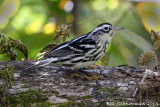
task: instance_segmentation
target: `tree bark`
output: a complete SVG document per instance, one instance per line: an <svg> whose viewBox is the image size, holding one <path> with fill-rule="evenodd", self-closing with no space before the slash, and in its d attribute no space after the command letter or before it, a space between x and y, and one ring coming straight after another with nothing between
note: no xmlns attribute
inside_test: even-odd
<svg viewBox="0 0 160 107"><path fill-rule="evenodd" d="M139 104L143 104L148 105L146 104L158 105L160 102L160 78L159 74L156 69L139 68L131 66L107 67L101 66L97 66L96 69L87 68L83 70L83 74L85 74L93 79L87 80L84 78L77 77L73 77L74 72L67 69L53 66L50 65L42 67L36 67L31 69L26 72L28 73L24 75L17 81L16 77L23 69L33 64L33 62L29 61L19 62L13 61L8 62L0 62L0 68L7 66L13 66L15 71L14 72L15 81L13 81L12 87L4 89L8 93L6 94L17 96L22 92L28 90L28 89L39 90L42 92L47 92L43 94L46 96L46 101L56 105L62 103L67 102L72 105L71 101L75 103L71 106L77 106L74 104L79 104L83 104L83 106L105 106L109 105L113 106L118 105L130 105L132 101L132 105ZM151 73L147 75L143 82L141 82L142 78L146 73L146 71L150 71ZM0 77L1 86L6 84L6 80ZM137 89L137 92L134 91ZM94 81L93 76L95 79Z"/></svg>

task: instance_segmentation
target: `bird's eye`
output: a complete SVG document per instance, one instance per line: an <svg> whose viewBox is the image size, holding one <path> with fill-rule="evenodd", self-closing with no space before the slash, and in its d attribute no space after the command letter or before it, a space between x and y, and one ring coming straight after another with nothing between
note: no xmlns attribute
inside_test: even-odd
<svg viewBox="0 0 160 107"><path fill-rule="evenodd" d="M104 27L104 29L103 27L104 31L108 31L109 29L109 27Z"/></svg>

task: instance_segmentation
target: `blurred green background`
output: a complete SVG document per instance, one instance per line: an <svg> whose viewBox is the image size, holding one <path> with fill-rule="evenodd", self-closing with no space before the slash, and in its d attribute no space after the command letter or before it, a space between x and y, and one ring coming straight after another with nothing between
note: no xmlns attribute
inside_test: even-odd
<svg viewBox="0 0 160 107"><path fill-rule="evenodd" d="M51 42L53 38L57 28L62 24L72 24L71 35L67 40L71 39L89 32L101 23L108 22L115 26L123 27L127 28L115 34L113 38L109 48L108 48L106 56L100 61L96 64L114 66L125 64L137 66L139 65L138 60L141 53L148 50L153 50L153 43L150 38L150 30L153 29L156 31L160 31L160 5L158 1L146 2L141 2L141 0L0 0L0 33L17 40L20 39L25 45L28 49L29 55L29 60L35 59L39 51L46 45ZM17 60L20 60L24 57L22 53L17 50L18 54ZM9 60L5 55L0 55L0 61L4 61ZM60 38L55 42L62 43L62 38ZM109 59L109 64L108 61L108 57Z"/></svg>

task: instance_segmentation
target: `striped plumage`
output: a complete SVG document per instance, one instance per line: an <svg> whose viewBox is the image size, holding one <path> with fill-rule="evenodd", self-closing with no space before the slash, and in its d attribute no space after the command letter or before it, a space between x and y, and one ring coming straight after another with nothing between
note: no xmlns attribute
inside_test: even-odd
<svg viewBox="0 0 160 107"><path fill-rule="evenodd" d="M61 44L55 47L49 51L47 53L43 58L44 59L38 62L34 65L32 66L42 66L50 64L52 64L56 66L61 66L68 67L72 69L81 68L89 66L93 64L104 56L107 48L112 38L114 33L118 30L123 29L123 27L115 27L108 23L104 23L97 26L97 27L90 32L88 33L71 40ZM32 68L30 67L26 69L25 70Z"/></svg>

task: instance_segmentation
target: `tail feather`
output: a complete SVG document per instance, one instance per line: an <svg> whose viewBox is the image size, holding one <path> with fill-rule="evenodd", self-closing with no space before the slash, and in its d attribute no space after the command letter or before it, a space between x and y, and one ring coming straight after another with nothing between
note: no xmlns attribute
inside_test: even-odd
<svg viewBox="0 0 160 107"><path fill-rule="evenodd" d="M21 77L21 76L27 74L27 72L25 72L32 68L37 66L37 64L33 64L35 65L32 65L26 68L20 72L20 75L17 80L18 81Z"/></svg>
<svg viewBox="0 0 160 107"><path fill-rule="evenodd" d="M53 62L53 64L55 60L56 62L58 58L48 58L46 59L45 59L41 61L36 62L35 64L28 67L21 71L20 75L18 79L19 80L22 75L27 74L27 72L25 72L32 68L40 66L44 66L49 64Z"/></svg>

